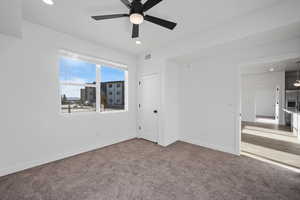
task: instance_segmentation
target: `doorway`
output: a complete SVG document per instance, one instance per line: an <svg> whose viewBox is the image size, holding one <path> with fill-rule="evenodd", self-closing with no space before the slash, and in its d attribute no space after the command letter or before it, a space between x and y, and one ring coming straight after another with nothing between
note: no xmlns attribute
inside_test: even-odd
<svg viewBox="0 0 300 200"><path fill-rule="evenodd" d="M155 74L149 75L142 76L140 80L138 86L139 92L138 103L138 127L139 137L153 142L158 143L159 141L159 130L160 98L160 80L159 75Z"/></svg>
<svg viewBox="0 0 300 200"><path fill-rule="evenodd" d="M245 66L241 67L241 124L241 154L248 156L253 156L288 166L300 169L300 109L300 67L299 58L298 58L269 63L258 64L255 66Z"/></svg>
<svg viewBox="0 0 300 200"><path fill-rule="evenodd" d="M279 124L279 119L280 107L279 105L281 92L280 90L280 86L276 86L276 88L261 89L256 91L255 98L255 121L259 123L274 124Z"/></svg>

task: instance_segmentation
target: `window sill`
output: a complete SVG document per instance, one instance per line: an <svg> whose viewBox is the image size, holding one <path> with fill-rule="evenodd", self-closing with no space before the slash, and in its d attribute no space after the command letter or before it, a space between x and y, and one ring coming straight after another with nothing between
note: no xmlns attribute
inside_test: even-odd
<svg viewBox="0 0 300 200"><path fill-rule="evenodd" d="M102 114L100 113L104 114L117 113L124 113L129 111L127 110L120 110L116 111L103 111L98 113Z"/></svg>
<svg viewBox="0 0 300 200"><path fill-rule="evenodd" d="M60 112L60 115L68 117L75 116L90 115L95 115L108 114L112 114L125 113L129 111L127 110L119 110L117 111L110 111L94 112L86 112L70 113L64 113Z"/></svg>

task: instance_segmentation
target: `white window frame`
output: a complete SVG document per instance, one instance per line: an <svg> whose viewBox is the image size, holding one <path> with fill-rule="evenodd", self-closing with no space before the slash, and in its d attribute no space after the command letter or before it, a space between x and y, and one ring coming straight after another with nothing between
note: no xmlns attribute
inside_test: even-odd
<svg viewBox="0 0 300 200"><path fill-rule="evenodd" d="M59 105L60 113L68 115L73 114L81 114L102 113L110 113L127 112L128 110L128 69L127 65L114 62L101 59L80 54L65 50L60 50L59 53L59 59L62 58L75 59L86 62L97 65L96 66L96 83L94 84L87 84L68 82L61 82L59 79L59 85L60 89L59 91L60 101ZM112 111L102 111L101 108L101 67L109 67L123 70L125 72L124 83L124 109L120 110ZM92 112L79 112L63 113L62 110L61 105L62 107L61 97L62 93L61 92L61 87L62 85L67 86L75 86L92 87L96 88L96 110Z"/></svg>

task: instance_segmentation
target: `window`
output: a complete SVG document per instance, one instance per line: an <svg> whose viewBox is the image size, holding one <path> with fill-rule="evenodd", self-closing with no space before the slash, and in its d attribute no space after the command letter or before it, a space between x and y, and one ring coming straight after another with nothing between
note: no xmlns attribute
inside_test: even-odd
<svg viewBox="0 0 300 200"><path fill-rule="evenodd" d="M102 110L106 111L115 110L124 110L125 106L125 90L124 86L126 73L125 71L117 68L107 67L108 66L105 66L101 67L101 88L106 88L107 92L102 96L101 97L101 105ZM119 95L115 94L119 93ZM108 101L106 100L109 99Z"/></svg>
<svg viewBox="0 0 300 200"><path fill-rule="evenodd" d="M66 56L62 56L59 61L60 75L60 85L61 107L61 112L64 113L93 112L101 112L125 110L125 93L127 70L121 68L106 66L95 61L94 63L76 58L76 59ZM120 88L118 88L118 93L122 94L122 99L116 99L116 84L120 84Z"/></svg>

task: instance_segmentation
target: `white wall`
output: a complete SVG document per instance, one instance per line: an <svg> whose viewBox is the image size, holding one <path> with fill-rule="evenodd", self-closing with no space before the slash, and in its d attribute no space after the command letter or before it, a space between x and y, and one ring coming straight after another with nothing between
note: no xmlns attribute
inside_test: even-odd
<svg viewBox="0 0 300 200"><path fill-rule="evenodd" d="M236 141L237 134L239 134L238 129L237 118L239 111L235 106L238 105L239 81L239 72L237 64L225 64L222 62L199 62L183 66L166 60L165 62L154 54L151 60L144 60L140 61L139 76L156 73L160 75L162 88L161 96L160 135L161 140L159 144L165 146L179 140L231 153L238 153L239 151Z"/></svg>
<svg viewBox="0 0 300 200"><path fill-rule="evenodd" d="M256 116L261 116L274 117L275 119L275 113L276 106L275 108L276 102L276 93L275 88L270 88L268 89L260 89L257 91L256 92L255 96Z"/></svg>
<svg viewBox="0 0 300 200"><path fill-rule="evenodd" d="M191 56L187 56L187 58L193 58L190 63L185 63L187 59L171 59L180 63L177 83L179 86L176 92L178 93L179 99L177 116L175 117L170 113L165 113L160 120L161 124L160 134L165 141L161 142L162 145L168 144L168 137L172 142L176 139L203 146L219 150L236 154L240 153L239 145L240 143L240 127L241 97L240 93L241 83L240 67L251 64L266 63L299 57L300 53L299 38L286 39L285 37L281 40L276 40L272 42L262 43L259 45L251 45L255 40L246 39L202 50L203 54L198 52ZM146 74L157 73L161 75L163 89L161 95L163 108L169 102L163 99L169 94L164 92L166 87L163 85L170 75L174 77L171 73L165 73L170 59L160 51L156 51L152 53L152 60L143 60L143 56L141 56L139 66L139 75ZM165 131L164 127L168 122L172 117L177 118L178 124L173 123L173 125L179 127L179 132L169 132ZM281 35L271 31L267 33L263 33L264 38ZM188 45L181 47L189 49ZM255 35L255 38L260 38L260 36ZM172 51L176 54L176 48ZM194 60L198 57L197 61Z"/></svg>
<svg viewBox="0 0 300 200"><path fill-rule="evenodd" d="M244 121L255 122L256 115L270 116L274 115L275 109L274 104L275 106L275 94L277 85L280 89L280 97L279 106L280 108L284 107L284 103L285 77L285 72L269 72L271 73L253 74L243 74L241 79L242 81L242 86L241 90L242 94L242 120ZM279 123L284 125L284 113L282 109L280 109L279 116Z"/></svg>
<svg viewBox="0 0 300 200"><path fill-rule="evenodd" d="M238 110L236 106L238 104L238 87L239 83L238 76L238 68L236 64L219 62L215 58L214 61L202 62L201 61L187 65L182 67L180 73L181 77L180 88L180 140L199 145L232 153L237 153L236 138L238 133L237 128L237 122Z"/></svg>
<svg viewBox="0 0 300 200"><path fill-rule="evenodd" d="M0 34L0 89L1 93L0 104L0 136L0 176L6 174L62 158L136 137L136 59L131 56L68 36L24 21L23 28L23 39L14 39ZM98 113L67 116L60 114L58 51L62 48L92 56L127 64L129 68L129 112L102 114Z"/></svg>
<svg viewBox="0 0 300 200"><path fill-rule="evenodd" d="M160 73L163 83L173 74L165 73L169 60L177 61L180 64L178 80L179 87L177 92L179 95L178 124L172 124L179 127L179 134L178 140L182 140L191 143L236 154L240 153L239 145L240 143L240 127L241 97L240 93L241 83L240 67L251 64L265 63L284 60L298 57L300 54L299 37L288 38L284 37L279 37L283 32L277 33L277 30L266 33L261 33L250 38L245 39L210 48L205 49L185 58L175 59L169 57L170 51L165 56L162 51L153 52L151 60L144 61L141 56L139 67L139 74L148 73ZM163 128L160 133L163 136L168 137L172 141L177 137L176 133L166 132ZM272 36L278 39L262 43L261 38L269 38ZM165 125L165 120L174 117L167 114L163 115L161 121ZM168 95L166 92L161 92L162 99ZM183 45L181 49L190 49L189 45ZM177 48L174 48L171 52L177 55ZM259 45L252 45L257 42L255 38L259 39ZM168 101L162 102L162 105L167 105ZM190 62L186 61L192 58Z"/></svg>
<svg viewBox="0 0 300 200"><path fill-rule="evenodd" d="M180 77L179 72L181 67L175 63L167 61L163 70L162 75L163 79L162 92L162 102L163 114L162 118L163 122L163 137L165 146L169 145L175 142L179 139L179 128L180 123L179 114L179 103L180 95L179 97Z"/></svg>

